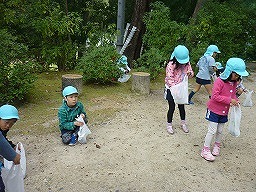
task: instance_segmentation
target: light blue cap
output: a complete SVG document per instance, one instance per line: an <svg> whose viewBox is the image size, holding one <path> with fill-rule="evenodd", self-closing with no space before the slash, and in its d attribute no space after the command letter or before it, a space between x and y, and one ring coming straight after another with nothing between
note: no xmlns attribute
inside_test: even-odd
<svg viewBox="0 0 256 192"><path fill-rule="evenodd" d="M118 59L118 64L122 63L123 64L128 65L128 61L126 56L124 55L123 54L119 60Z"/></svg>
<svg viewBox="0 0 256 192"><path fill-rule="evenodd" d="M178 45L178 47L177 45L171 55L171 59L170 57L171 60L175 57L177 61L181 64L185 64L188 63L190 58L189 57L189 51L186 47L182 45Z"/></svg>
<svg viewBox="0 0 256 192"><path fill-rule="evenodd" d="M220 78L224 80L225 80L229 77L232 72L234 72L243 77L244 76L248 76L249 74L246 70L246 66L244 61L240 58L231 58L227 61L225 69L223 73L221 73Z"/></svg>
<svg viewBox="0 0 256 192"><path fill-rule="evenodd" d="M220 62L216 62L215 65L217 68L218 69L223 69L224 68Z"/></svg>
<svg viewBox="0 0 256 192"><path fill-rule="evenodd" d="M212 45L208 46L208 47L205 53L204 52L204 56L208 56L208 55L212 56L214 52L219 53L221 53L216 45Z"/></svg>
<svg viewBox="0 0 256 192"><path fill-rule="evenodd" d="M7 104L0 107L0 118L3 119L19 119L18 111L14 106Z"/></svg>
<svg viewBox="0 0 256 192"><path fill-rule="evenodd" d="M76 88L72 86L68 86L64 88L62 94L63 92L63 97L65 97L69 95L77 93L78 95L78 92Z"/></svg>

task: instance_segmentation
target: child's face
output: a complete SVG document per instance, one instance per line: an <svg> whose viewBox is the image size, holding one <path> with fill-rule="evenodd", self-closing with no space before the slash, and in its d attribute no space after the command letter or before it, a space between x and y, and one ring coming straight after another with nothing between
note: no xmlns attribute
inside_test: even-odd
<svg viewBox="0 0 256 192"><path fill-rule="evenodd" d="M72 94L70 95L69 95L65 97L65 101L67 101L67 105L70 107L74 107L76 104L78 100L78 94Z"/></svg>
<svg viewBox="0 0 256 192"><path fill-rule="evenodd" d="M214 58L218 57L217 56L217 52L214 52L212 56Z"/></svg>
<svg viewBox="0 0 256 192"><path fill-rule="evenodd" d="M239 81L241 76L234 72L232 72L231 82L232 81Z"/></svg>
<svg viewBox="0 0 256 192"><path fill-rule="evenodd" d="M0 119L0 129L4 131L8 130L16 123L17 119L10 119L4 120L6 119Z"/></svg>

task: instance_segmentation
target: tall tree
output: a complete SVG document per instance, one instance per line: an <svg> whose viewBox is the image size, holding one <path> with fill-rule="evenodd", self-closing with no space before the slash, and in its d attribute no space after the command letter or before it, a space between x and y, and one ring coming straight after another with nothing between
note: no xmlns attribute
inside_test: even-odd
<svg viewBox="0 0 256 192"><path fill-rule="evenodd" d="M207 0L197 0L197 4L196 5L193 13L192 18L196 18L197 15L199 11L205 2Z"/></svg>
<svg viewBox="0 0 256 192"><path fill-rule="evenodd" d="M143 35L145 32L145 25L143 21L143 18L144 14L150 10L149 7L151 0L136 0L134 8L134 10L131 25L130 30L132 26L136 26L137 28L137 30L134 35L130 43L126 49L124 53L128 58L130 65L132 65L132 60L135 60L139 58L140 56L141 49L142 45L142 39Z"/></svg>

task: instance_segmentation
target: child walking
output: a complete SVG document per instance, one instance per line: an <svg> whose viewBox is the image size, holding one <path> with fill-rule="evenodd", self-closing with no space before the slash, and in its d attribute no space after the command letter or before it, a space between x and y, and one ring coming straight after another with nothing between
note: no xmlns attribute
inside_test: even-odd
<svg viewBox="0 0 256 192"><path fill-rule="evenodd" d="M238 81L240 80L242 76L247 76L249 75L246 69L245 63L242 59L238 58L230 58L227 62L226 67L224 71L220 76L220 77L216 79L213 86L212 95L210 99L207 103L207 109L206 118L208 121L208 131L205 137L204 145L201 153L201 157L208 161L214 161L216 155L217 157L220 153L221 138L224 125L228 120L228 114L230 106L236 106L240 103L236 95L236 89ZM216 134L214 144L212 152L210 150L211 143L214 136Z"/></svg>
<svg viewBox="0 0 256 192"><path fill-rule="evenodd" d="M184 46L182 45L178 45L174 50L168 63L166 67L165 88L165 99L168 101L169 107L167 114L167 129L168 133L173 134L174 132L172 125L174 110L175 112L175 103L172 95L170 91L170 87L171 87L182 82L186 74L189 78L193 78L194 73L190 64L189 59L189 53L188 49ZM181 123L181 127L185 133L186 133L190 132L186 125L185 117L186 117L184 104L178 104L178 107L180 115Z"/></svg>
<svg viewBox="0 0 256 192"><path fill-rule="evenodd" d="M82 103L78 101L78 92L76 88L72 86L68 86L63 89L63 97L64 97L62 105L58 110L59 126L61 133L62 142L65 144L70 144L68 145L73 146L77 143L78 133L79 129L83 124L82 122L76 121L77 120L75 119L81 115L84 120L85 123L87 123L86 113L84 109L84 107Z"/></svg>
<svg viewBox="0 0 256 192"><path fill-rule="evenodd" d="M197 66L199 69L199 70L196 76L196 85L193 91L190 92L189 97L189 104L195 104L190 100L193 98L194 94L198 92L203 84L204 88L205 87L210 97L212 92L212 88L211 77L217 69L215 66L215 58L220 51L216 45L209 45L207 49L203 56L200 58L197 64Z"/></svg>
<svg viewBox="0 0 256 192"><path fill-rule="evenodd" d="M11 142L7 140L6 135L9 130L16 122L19 118L18 113L18 111L14 106L10 105L4 105L0 107L0 152L1 160L2 158L2 157L8 160L9 161L13 161L15 165L16 164L20 164L20 154L16 153L16 152L13 147L15 147L15 145ZM1 166L0 167L0 192L5 192L5 188L1 175L1 170L2 162L0 162Z"/></svg>

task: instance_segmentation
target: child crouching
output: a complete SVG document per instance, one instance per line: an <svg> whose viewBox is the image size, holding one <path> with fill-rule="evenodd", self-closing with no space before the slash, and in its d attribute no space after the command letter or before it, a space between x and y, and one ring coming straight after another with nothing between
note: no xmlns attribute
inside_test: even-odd
<svg viewBox="0 0 256 192"><path fill-rule="evenodd" d="M77 117L81 116L84 120L85 123L87 123L86 113L84 109L84 107L82 103L78 101L78 92L76 88L72 86L69 86L65 87L62 93L63 93L63 97L64 97L62 105L58 110L59 126L61 133L62 142L65 144L70 144L68 145L73 146L77 143L78 133L80 126L83 126L83 123L76 120Z"/></svg>

